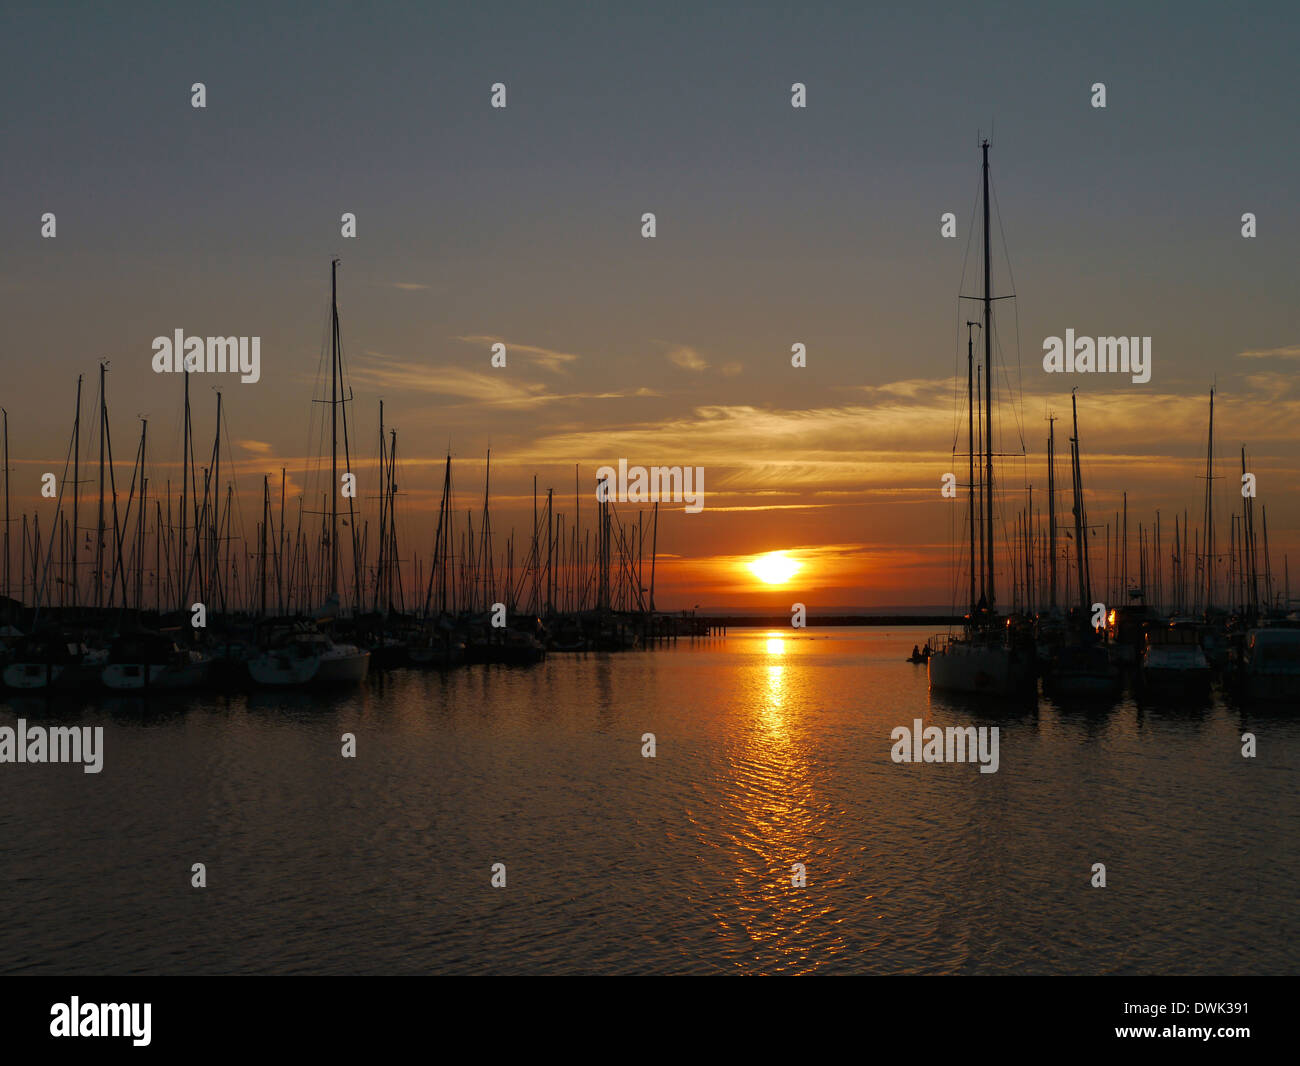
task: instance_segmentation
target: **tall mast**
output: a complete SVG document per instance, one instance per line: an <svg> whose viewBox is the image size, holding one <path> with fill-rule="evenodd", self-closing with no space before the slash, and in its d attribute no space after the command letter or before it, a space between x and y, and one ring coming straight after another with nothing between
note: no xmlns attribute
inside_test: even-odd
<svg viewBox="0 0 1300 1066"><path fill-rule="evenodd" d="M266 617L267 599L267 556L269 509L269 476L264 474L263 499L263 518L261 526L260 563L260 613L262 617Z"/></svg>
<svg viewBox="0 0 1300 1066"><path fill-rule="evenodd" d="M217 402L216 415L216 431L214 439L212 475L211 481L212 489L213 511L210 521L210 539L212 555L208 588L209 603L220 603L221 609L225 610L224 580L225 576L221 571L220 561L221 555L221 501L219 493L219 480L222 418L222 395L219 390L216 395Z"/></svg>
<svg viewBox="0 0 1300 1066"><path fill-rule="evenodd" d="M147 449L147 419L141 419L142 423L140 452L141 492L138 516L137 537L138 566L136 582L136 599L137 611L142 611L144 600L143 596L145 564L145 538L147 530L147 480L145 476Z"/></svg>
<svg viewBox="0 0 1300 1066"><path fill-rule="evenodd" d="M1049 605L1053 609L1057 608L1056 506L1054 466L1055 462L1054 427L1055 416L1049 416L1048 465L1049 550L1050 554L1049 563L1050 578Z"/></svg>
<svg viewBox="0 0 1300 1066"><path fill-rule="evenodd" d="M386 443L384 433L384 404L382 398L379 402L379 470L380 500L379 541L374 602L374 609L377 613L383 609L384 572L387 526L387 483L385 471Z"/></svg>
<svg viewBox="0 0 1300 1066"><path fill-rule="evenodd" d="M1034 576L1033 543L1032 525L1033 521L1032 483L1028 487L1027 505L1024 526L1025 586L1025 609L1028 613L1033 614L1035 597L1034 592Z"/></svg>
<svg viewBox="0 0 1300 1066"><path fill-rule="evenodd" d="M396 580L399 605L401 611L403 601L401 590L400 562L396 537L395 506L395 496L398 487L395 478L396 448L396 429L390 429L388 476L388 514L387 579L385 597L390 613L392 609L394 585Z"/></svg>
<svg viewBox="0 0 1300 1066"><path fill-rule="evenodd" d="M988 154L989 142L985 139L982 143L983 164L984 295L984 335L985 417L986 421L985 444L987 459L985 486L986 496L986 523L987 553L986 596L989 610L993 612L995 601L993 519L993 450L991 384L992 380L991 365L991 290L989 210L989 173Z"/></svg>
<svg viewBox="0 0 1300 1066"><path fill-rule="evenodd" d="M572 543L575 550L574 555L575 561L577 558L576 549L581 539L581 525L579 495L579 464L575 463L575 498L574 521L572 536ZM578 609L577 598L578 590L577 586L579 570L574 571L574 593L575 601L572 609ZM652 587L653 589L654 561L652 552ZM657 506L656 508L656 522L657 520Z"/></svg>
<svg viewBox="0 0 1300 1066"><path fill-rule="evenodd" d="M337 504L340 487L337 469L338 337L337 286L336 281L338 258L333 258L331 264L331 305L332 313L331 336L331 486L330 495L331 501L329 538L330 552L330 583L328 596L336 595L338 588L337 520Z"/></svg>
<svg viewBox="0 0 1300 1066"><path fill-rule="evenodd" d="M1077 425L1077 398L1072 394L1072 400L1074 435L1070 438L1072 455L1073 510L1076 546L1077 584L1080 608L1088 610L1089 595L1086 586L1087 580L1084 539L1086 535L1084 521L1080 478L1079 447Z"/></svg>
<svg viewBox="0 0 1300 1066"><path fill-rule="evenodd" d="M492 553L492 539L490 519L490 447L486 451L485 470L484 500L481 527L481 535L480 566L482 570L482 587L485 605L495 602L495 590L496 584Z"/></svg>
<svg viewBox="0 0 1300 1066"><path fill-rule="evenodd" d="M178 557L178 589L181 595L180 610L185 611L188 595L187 536L187 506L190 466L189 457L190 453L189 442L190 423L189 372L188 367L183 364L184 392L182 467L183 468L182 491L180 502L180 551Z"/></svg>
<svg viewBox="0 0 1300 1066"><path fill-rule="evenodd" d="M977 496L977 524L978 528L980 591L983 596L985 577L985 555L986 551L984 521L983 458L983 410L982 387L983 365L976 365L976 444L981 456L980 462L976 464Z"/></svg>
<svg viewBox="0 0 1300 1066"><path fill-rule="evenodd" d="M3 458L5 485L4 546L3 581L4 585L4 595L7 601L11 596L10 576L10 512L9 469L7 415L7 411L0 409L3 416Z"/></svg>
<svg viewBox="0 0 1300 1066"><path fill-rule="evenodd" d="M98 609L103 606L103 580L104 498L106 397L104 392L105 384L106 363L100 362L100 412L99 481L95 572L95 605Z"/></svg>
<svg viewBox="0 0 1300 1066"><path fill-rule="evenodd" d="M652 561L649 594L649 610L653 613L655 609L654 593L655 585L655 576L657 553L657 524L658 500L654 501L653 520L652 545Z"/></svg>
<svg viewBox="0 0 1300 1066"><path fill-rule="evenodd" d="M1242 530L1243 534L1243 563L1249 567L1249 580L1247 586L1247 601L1252 618L1258 614L1258 576L1256 554L1256 542L1253 518L1253 499L1248 496L1243 496ZM1244 444L1241 449L1241 460L1243 481L1246 473L1246 460Z"/></svg>
<svg viewBox="0 0 1300 1066"><path fill-rule="evenodd" d="M1266 504L1261 505L1264 550L1265 607L1266 611L1272 611L1274 604L1271 565L1268 541L1267 516Z"/></svg>
<svg viewBox="0 0 1300 1066"><path fill-rule="evenodd" d="M79 575L77 562L79 530L78 521L79 486L79 426L80 426L82 375L78 375L76 406L74 425L73 458L74 466L73 489L73 519L71 543L71 606L75 609L78 605L78 579Z"/></svg>
<svg viewBox="0 0 1300 1066"><path fill-rule="evenodd" d="M285 540L284 517L286 482L286 468L282 467L282 480L279 521L279 535L276 570L279 610L281 614L287 613L284 595L284 583L283 576L286 563L284 546Z"/></svg>
<svg viewBox="0 0 1300 1066"><path fill-rule="evenodd" d="M1076 471L1078 518L1078 527L1080 538L1081 564L1080 585L1082 596L1081 605L1085 612L1090 610L1092 598L1091 589L1090 557L1088 543L1088 528L1082 480L1081 461L1081 445L1079 439L1077 421L1077 398L1072 391L1073 428L1074 432L1074 459Z"/></svg>
<svg viewBox="0 0 1300 1066"><path fill-rule="evenodd" d="M973 328L979 324L968 320L968 500L969 514L968 518L969 536L970 607L972 620L974 619L978 604L976 587L977 581L976 552L975 459L974 435L975 431L973 345Z"/></svg>
<svg viewBox="0 0 1300 1066"><path fill-rule="evenodd" d="M1204 512L1205 516L1204 554L1205 564L1205 611L1208 616L1212 609L1215 590L1214 571L1215 566L1214 547L1214 531L1212 501L1213 461L1213 430L1214 388L1210 392L1209 421L1206 466L1206 486Z"/></svg>
<svg viewBox="0 0 1300 1066"><path fill-rule="evenodd" d="M538 512L537 507L537 476L534 474L533 497L533 524L530 562L533 570L533 589L530 614L541 614L539 583L540 579L539 540Z"/></svg>
<svg viewBox="0 0 1300 1066"><path fill-rule="evenodd" d="M1129 561L1129 550L1127 528L1127 494L1125 490L1122 495L1122 505L1123 509L1122 522L1122 555L1121 578L1123 586L1121 597L1121 603L1128 603L1130 598L1128 565Z"/></svg>

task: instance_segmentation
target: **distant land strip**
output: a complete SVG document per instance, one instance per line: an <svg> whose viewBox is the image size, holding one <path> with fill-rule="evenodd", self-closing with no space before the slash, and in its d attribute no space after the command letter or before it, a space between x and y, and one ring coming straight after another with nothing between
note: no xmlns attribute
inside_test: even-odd
<svg viewBox="0 0 1300 1066"><path fill-rule="evenodd" d="M964 621L963 616L941 615L808 615L806 628L864 626L889 627L912 626L944 626L960 624ZM790 628L791 618L789 613L768 616L740 615L696 615L697 619L730 628Z"/></svg>

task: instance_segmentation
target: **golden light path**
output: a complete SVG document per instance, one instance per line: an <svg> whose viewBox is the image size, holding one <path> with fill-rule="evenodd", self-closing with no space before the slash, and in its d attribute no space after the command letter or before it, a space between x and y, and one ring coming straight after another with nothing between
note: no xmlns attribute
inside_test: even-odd
<svg viewBox="0 0 1300 1066"><path fill-rule="evenodd" d="M786 583L791 577L803 567L802 563L787 556L784 551L774 551L757 557L749 563L749 568L754 575L767 584L778 585Z"/></svg>

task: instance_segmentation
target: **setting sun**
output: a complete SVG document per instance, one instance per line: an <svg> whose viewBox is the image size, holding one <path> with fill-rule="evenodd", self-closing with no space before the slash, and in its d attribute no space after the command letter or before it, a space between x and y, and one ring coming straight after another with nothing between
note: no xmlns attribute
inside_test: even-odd
<svg viewBox="0 0 1300 1066"><path fill-rule="evenodd" d="M783 584L802 568L802 563L790 558L782 551L777 551L758 556L749 563L749 570L763 582L775 585Z"/></svg>

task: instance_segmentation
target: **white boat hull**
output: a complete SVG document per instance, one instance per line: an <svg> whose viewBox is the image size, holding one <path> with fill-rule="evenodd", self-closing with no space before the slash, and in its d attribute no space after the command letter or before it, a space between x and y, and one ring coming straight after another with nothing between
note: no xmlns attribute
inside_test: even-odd
<svg viewBox="0 0 1300 1066"><path fill-rule="evenodd" d="M359 683L367 678L370 654L348 646L337 646L325 655L296 656L279 652L267 653L250 660L248 664L249 674L256 683L271 686L293 686L314 683Z"/></svg>

